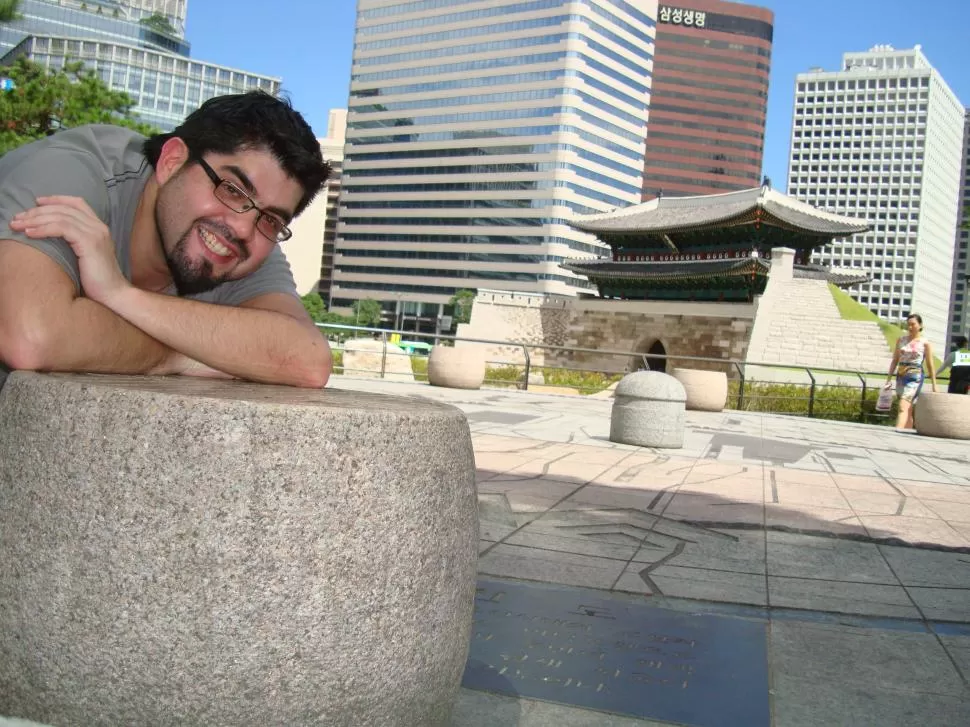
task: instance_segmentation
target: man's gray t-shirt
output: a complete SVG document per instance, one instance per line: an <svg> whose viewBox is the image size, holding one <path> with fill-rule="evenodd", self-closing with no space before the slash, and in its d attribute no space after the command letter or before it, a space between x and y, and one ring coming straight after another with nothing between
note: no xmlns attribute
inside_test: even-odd
<svg viewBox="0 0 970 727"><path fill-rule="evenodd" d="M140 196L153 171L142 150L145 137L122 127L107 125L90 125L65 131L9 152L0 159L0 238L18 241L40 250L58 263L82 294L77 258L67 243L61 239L32 239L9 228L8 222L17 212L34 207L38 196L63 195L83 198L99 218L107 224L114 242L119 265L126 278L131 279L130 260L131 231ZM187 297L198 300L225 305L238 305L259 295L278 292L296 295L295 284L288 264L281 250L277 246L258 270L241 280L227 282L208 292ZM6 377L7 370L0 362L0 388Z"/></svg>

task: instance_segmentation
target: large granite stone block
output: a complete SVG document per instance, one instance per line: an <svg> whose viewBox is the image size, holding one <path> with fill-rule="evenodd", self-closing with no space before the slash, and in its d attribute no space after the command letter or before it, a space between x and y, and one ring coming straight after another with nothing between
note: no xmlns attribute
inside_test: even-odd
<svg viewBox="0 0 970 727"><path fill-rule="evenodd" d="M445 725L465 666L473 608L478 538L473 452L466 419L458 409L422 399L187 379L15 373L10 376L0 398L0 713L55 725L349 725Z"/></svg>

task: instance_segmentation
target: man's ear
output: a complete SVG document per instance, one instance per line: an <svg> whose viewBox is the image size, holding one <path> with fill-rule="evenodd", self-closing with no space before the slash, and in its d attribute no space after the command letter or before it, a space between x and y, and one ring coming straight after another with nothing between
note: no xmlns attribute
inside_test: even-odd
<svg viewBox="0 0 970 727"><path fill-rule="evenodd" d="M161 148L155 169L155 175L159 184L164 184L182 168L190 158L189 149L181 138L173 136L166 141Z"/></svg>

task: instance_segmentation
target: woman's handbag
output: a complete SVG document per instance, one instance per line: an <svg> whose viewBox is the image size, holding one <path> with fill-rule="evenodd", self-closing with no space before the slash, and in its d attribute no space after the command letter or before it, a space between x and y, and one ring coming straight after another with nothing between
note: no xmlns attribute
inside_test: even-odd
<svg viewBox="0 0 970 727"><path fill-rule="evenodd" d="M882 388L876 403L875 410L878 412L887 412L891 409L894 396L894 386L891 382L887 382Z"/></svg>

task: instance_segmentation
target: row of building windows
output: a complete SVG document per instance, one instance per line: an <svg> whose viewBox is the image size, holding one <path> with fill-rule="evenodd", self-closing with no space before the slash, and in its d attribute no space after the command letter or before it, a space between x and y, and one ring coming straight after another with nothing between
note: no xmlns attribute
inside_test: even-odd
<svg viewBox="0 0 970 727"><path fill-rule="evenodd" d="M556 188L568 189L581 196L603 202L613 207L624 207L629 205L629 201L564 180L511 180L503 181L451 182L414 184L407 182L398 184L362 185L349 184L345 189L350 193L390 194L436 192L475 192L544 190Z"/></svg>
<svg viewBox="0 0 970 727"><path fill-rule="evenodd" d="M695 183L696 178L685 176L680 177L668 175L650 174L645 180L644 191L651 190L655 193L662 190L662 183L683 184L691 184ZM737 183L704 180L704 185L715 189L723 189L729 191L735 191L742 187Z"/></svg>
<svg viewBox="0 0 970 727"><path fill-rule="evenodd" d="M732 70L722 70L700 67L697 65L688 65L666 62L661 66L665 70L676 71L688 74L693 77L701 76L712 78L716 78L731 79L766 85L767 81L766 77L753 74L747 74ZM671 79L674 77L666 76Z"/></svg>
<svg viewBox="0 0 970 727"><path fill-rule="evenodd" d="M827 117L801 119L797 117L794 122L795 127L805 127L838 126L842 127L878 125L883 126L895 125L900 126L907 124L914 125L918 124L925 125L927 120L927 116L912 116L908 117L902 116L845 116L837 118Z"/></svg>
<svg viewBox="0 0 970 727"><path fill-rule="evenodd" d="M348 201L344 203L343 207L349 210L372 209L543 209L553 206L566 207L579 214L591 214L603 211L588 206L565 200L520 199L502 200L481 199L467 200L444 199L442 200L399 200Z"/></svg>
<svg viewBox="0 0 970 727"><path fill-rule="evenodd" d="M373 225L420 226L496 226L538 227L549 225L569 225L569 220L555 217L514 217L510 216L496 217L358 217L346 213L341 219L348 227L354 225Z"/></svg>
<svg viewBox="0 0 970 727"><path fill-rule="evenodd" d="M914 99L908 106L904 103L897 104L893 103L886 103L850 106L832 106L828 107L798 106L795 110L795 116L803 115L810 116L815 114L841 117L847 113L866 114L870 115L901 112L905 111L927 113L927 103L916 103Z"/></svg>
<svg viewBox="0 0 970 727"><path fill-rule="evenodd" d="M449 165L426 167L414 167L371 169L344 169L344 181L346 185L350 178L462 174L482 175L487 174L508 174L527 173L536 174L559 170L572 172L577 175L607 185L615 190L631 193L639 193L639 187L617 180L613 177L596 172L577 165L564 162L549 162L527 163L513 163L462 165Z"/></svg>
<svg viewBox="0 0 970 727"><path fill-rule="evenodd" d="M697 93L689 93L670 90L665 88L662 95L664 99L681 99L685 101L680 110L686 109L693 113L694 105L700 100L709 103L715 103L720 106L727 106L752 110L760 117L764 117L764 103L761 94L753 92L748 93L746 98L727 98L719 96L712 96L699 99Z"/></svg>
<svg viewBox="0 0 970 727"><path fill-rule="evenodd" d="M413 244L418 243L480 245L526 245L530 246L553 245L561 245L577 251L598 256L602 255L605 249L603 245L587 243L569 238L545 235L475 235L429 234L360 233L346 232L340 235L342 240L354 242L383 242Z"/></svg>
<svg viewBox="0 0 970 727"><path fill-rule="evenodd" d="M737 52L741 52L765 58L771 58L771 49L755 45L744 44L734 41L725 41L707 37L696 37L688 35L678 35L675 42L700 48L708 48L720 50L727 50ZM673 34L665 34L664 41L666 44L671 38Z"/></svg>
<svg viewBox="0 0 970 727"><path fill-rule="evenodd" d="M562 7L562 0L533 0L529 2L512 3L480 9L427 16L373 25L362 24L358 28L358 35L373 35L402 31L430 26L464 22L519 13L533 12ZM574 2L587 7L608 20L615 26L621 28L642 42L649 43L653 42L653 38L643 31L642 27L629 23L590 0L574 0ZM643 25L653 27L655 23L644 14L637 11Z"/></svg>
<svg viewBox="0 0 970 727"><path fill-rule="evenodd" d="M365 146L381 144L450 141L466 141L476 139L495 139L505 137L528 136L550 136L560 134L574 134L596 146L615 152L634 160L642 160L642 150L630 148L596 135L572 125L559 124L555 125L491 128L475 130L428 132L387 136L355 136L346 138L347 144Z"/></svg>
<svg viewBox="0 0 970 727"><path fill-rule="evenodd" d="M621 101L641 110L639 114L632 114L620 109L612 103L608 103L574 88L562 87L517 91L510 91L487 94L466 95L437 98L425 98L409 101L350 104L350 111L363 114L408 110L506 103L547 99L573 95L578 97L585 103L603 110L620 119L634 125L642 124L646 108L645 99L639 101L607 87L599 82L575 71L550 72L550 76L577 76L590 86L611 93L615 100Z"/></svg>
<svg viewBox="0 0 970 727"><path fill-rule="evenodd" d="M405 276L474 279L525 282L537 282L541 280L558 280L564 282L572 282L567 276L542 273L532 273L507 271L446 269L380 267L357 265L346 265L338 263L334 267L342 273L355 274ZM340 287L349 287L348 282L338 281ZM375 283L366 283L361 287L373 287Z"/></svg>
<svg viewBox="0 0 970 727"><path fill-rule="evenodd" d="M675 113L686 113L717 119L742 122L758 125L763 125L764 121L764 113L745 114L732 113L708 109L703 109L695 107L687 107L662 103L651 103L649 107L651 111L663 111Z"/></svg>
<svg viewBox="0 0 970 727"><path fill-rule="evenodd" d="M416 0L414 1L381 7L358 12L357 16L359 20L367 20L441 8L449 8L454 6L479 2L481 0Z"/></svg>
<svg viewBox="0 0 970 727"><path fill-rule="evenodd" d="M646 158L645 167L650 170L658 168L696 172L734 177L746 181L757 181L761 170L756 168L752 171L731 169L717 164L696 164L652 158Z"/></svg>
<svg viewBox="0 0 970 727"><path fill-rule="evenodd" d="M694 150L677 147L664 146L660 144L652 144L648 149L647 153L648 157L652 154L668 154L691 158L708 160L718 162L730 162L758 166L760 172L760 158L756 156L747 157L728 154L722 152L709 150L705 151Z"/></svg>
<svg viewBox="0 0 970 727"><path fill-rule="evenodd" d="M650 122L651 127L662 126L666 129L675 128L691 129L720 135L723 134L741 136L763 140L764 136L763 130L755 130L739 127L723 126L711 123L704 123L688 121L661 116L655 117L651 115ZM654 105L650 107L651 114L657 109ZM676 113L683 113L683 111L674 109Z"/></svg>
<svg viewBox="0 0 970 727"><path fill-rule="evenodd" d="M742 67L765 72L764 76L757 76L763 84L767 84L767 75L770 71L770 63L759 60L757 54L752 54L746 58L716 54L706 54L698 51L697 47L720 49L710 43L727 44L721 41L699 42L693 37L668 35L664 39L663 55L668 56L689 59L694 61L699 60L713 62L720 64ZM707 69L702 66L693 66L693 73L706 73ZM677 45L688 45L693 47L687 48L678 48Z"/></svg>
<svg viewBox="0 0 970 727"><path fill-rule="evenodd" d="M582 109L571 106L558 105L540 108L511 109L488 111L445 114L406 118L398 118L374 120L354 120L348 122L347 129L396 128L418 125L432 125L550 117L571 114L579 116L585 121L612 133L619 137L638 144L643 142L643 134L635 133L590 114L584 113Z"/></svg>
<svg viewBox="0 0 970 727"><path fill-rule="evenodd" d="M547 154L559 152L572 153L585 160L593 162L630 176L640 176L640 167L629 166L589 151L581 147L569 144L537 144L535 145L436 149L392 152L357 153L349 154L346 159L347 163L409 159L446 158L462 158L479 156L502 155L506 156Z"/></svg>
<svg viewBox="0 0 970 727"><path fill-rule="evenodd" d="M190 60L171 55L108 42L66 40L62 38L38 35L33 38L31 52L38 54L50 54L56 56L69 55L81 60L91 59L112 60L128 65L185 77L192 80L202 80L230 86L260 87L269 89L274 81L278 83L279 79L257 76Z"/></svg>
<svg viewBox="0 0 970 727"><path fill-rule="evenodd" d="M753 151L760 157L763 147L758 144L752 144L722 137L704 137L703 142L706 146L741 151ZM657 130L652 122L648 127L647 139L651 142L655 140L665 140L689 143L699 143L698 135L687 135L670 133L666 131ZM677 147L678 154L682 148Z"/></svg>
<svg viewBox="0 0 970 727"><path fill-rule="evenodd" d="M442 252L422 250L398 250L350 249L340 248L339 254L346 257L373 257L395 259L450 260L483 263L534 264L563 262L566 258L562 256L552 255L538 255L516 254L461 252Z"/></svg>
<svg viewBox="0 0 970 727"><path fill-rule="evenodd" d="M380 96L498 85L540 82L566 76L579 76L578 72L562 70L523 72L512 74L466 77L455 80L435 80L427 82L369 88L358 88L351 91L350 98L369 98ZM648 93L648 87L639 81L619 73L615 69L576 51L566 51L554 54L539 54L530 58L550 57L545 61L529 61L529 57L518 59L492 59L488 61L474 61L463 63L444 64L436 67L414 68L389 72L394 74L406 73L412 76L424 76L450 72L489 69L480 67L485 64L495 67L514 65L520 68L528 66L530 62L553 62L570 57L581 59L589 68L600 71L609 77L620 81L639 93ZM629 104L635 106L642 105L642 101L616 92L614 87L595 81L597 87L619 98L630 99ZM582 75L587 82L595 79ZM362 75L379 76L384 74L376 73ZM504 61L495 65L494 61Z"/></svg>
<svg viewBox="0 0 970 727"><path fill-rule="evenodd" d="M396 32L437 25L443 25L495 17L562 7L562 0L533 0L529 2L521 2L489 7L467 11L463 11L431 15L373 25L358 25L357 32L358 37Z"/></svg>
<svg viewBox="0 0 970 727"><path fill-rule="evenodd" d="M652 53L645 46L630 42L586 16L573 14L514 21L473 27L455 28L443 31L357 43L354 48L358 52L376 51L404 46L434 44L440 41L452 41L462 38L470 38L489 35L505 35L519 31L551 27L567 24L583 24L609 41L626 50L646 63L652 59ZM652 39L646 41L652 46Z"/></svg>
<svg viewBox="0 0 970 727"><path fill-rule="evenodd" d="M916 87L929 88L930 80L929 75L920 77L899 78L830 80L824 81L798 81L797 92L834 91L839 90L878 89Z"/></svg>
<svg viewBox="0 0 970 727"><path fill-rule="evenodd" d="M383 293L391 293L396 292L435 295L453 295L457 288L438 286L395 283L382 281L366 282L337 280L334 285L340 289L355 290L373 290L378 289ZM575 287L591 289L595 286L582 279L550 274L536 274L526 278L515 278L518 282L557 281ZM497 276L483 271L475 275L464 276L490 280L510 280L502 275ZM371 268L366 268L368 273L372 272Z"/></svg>

